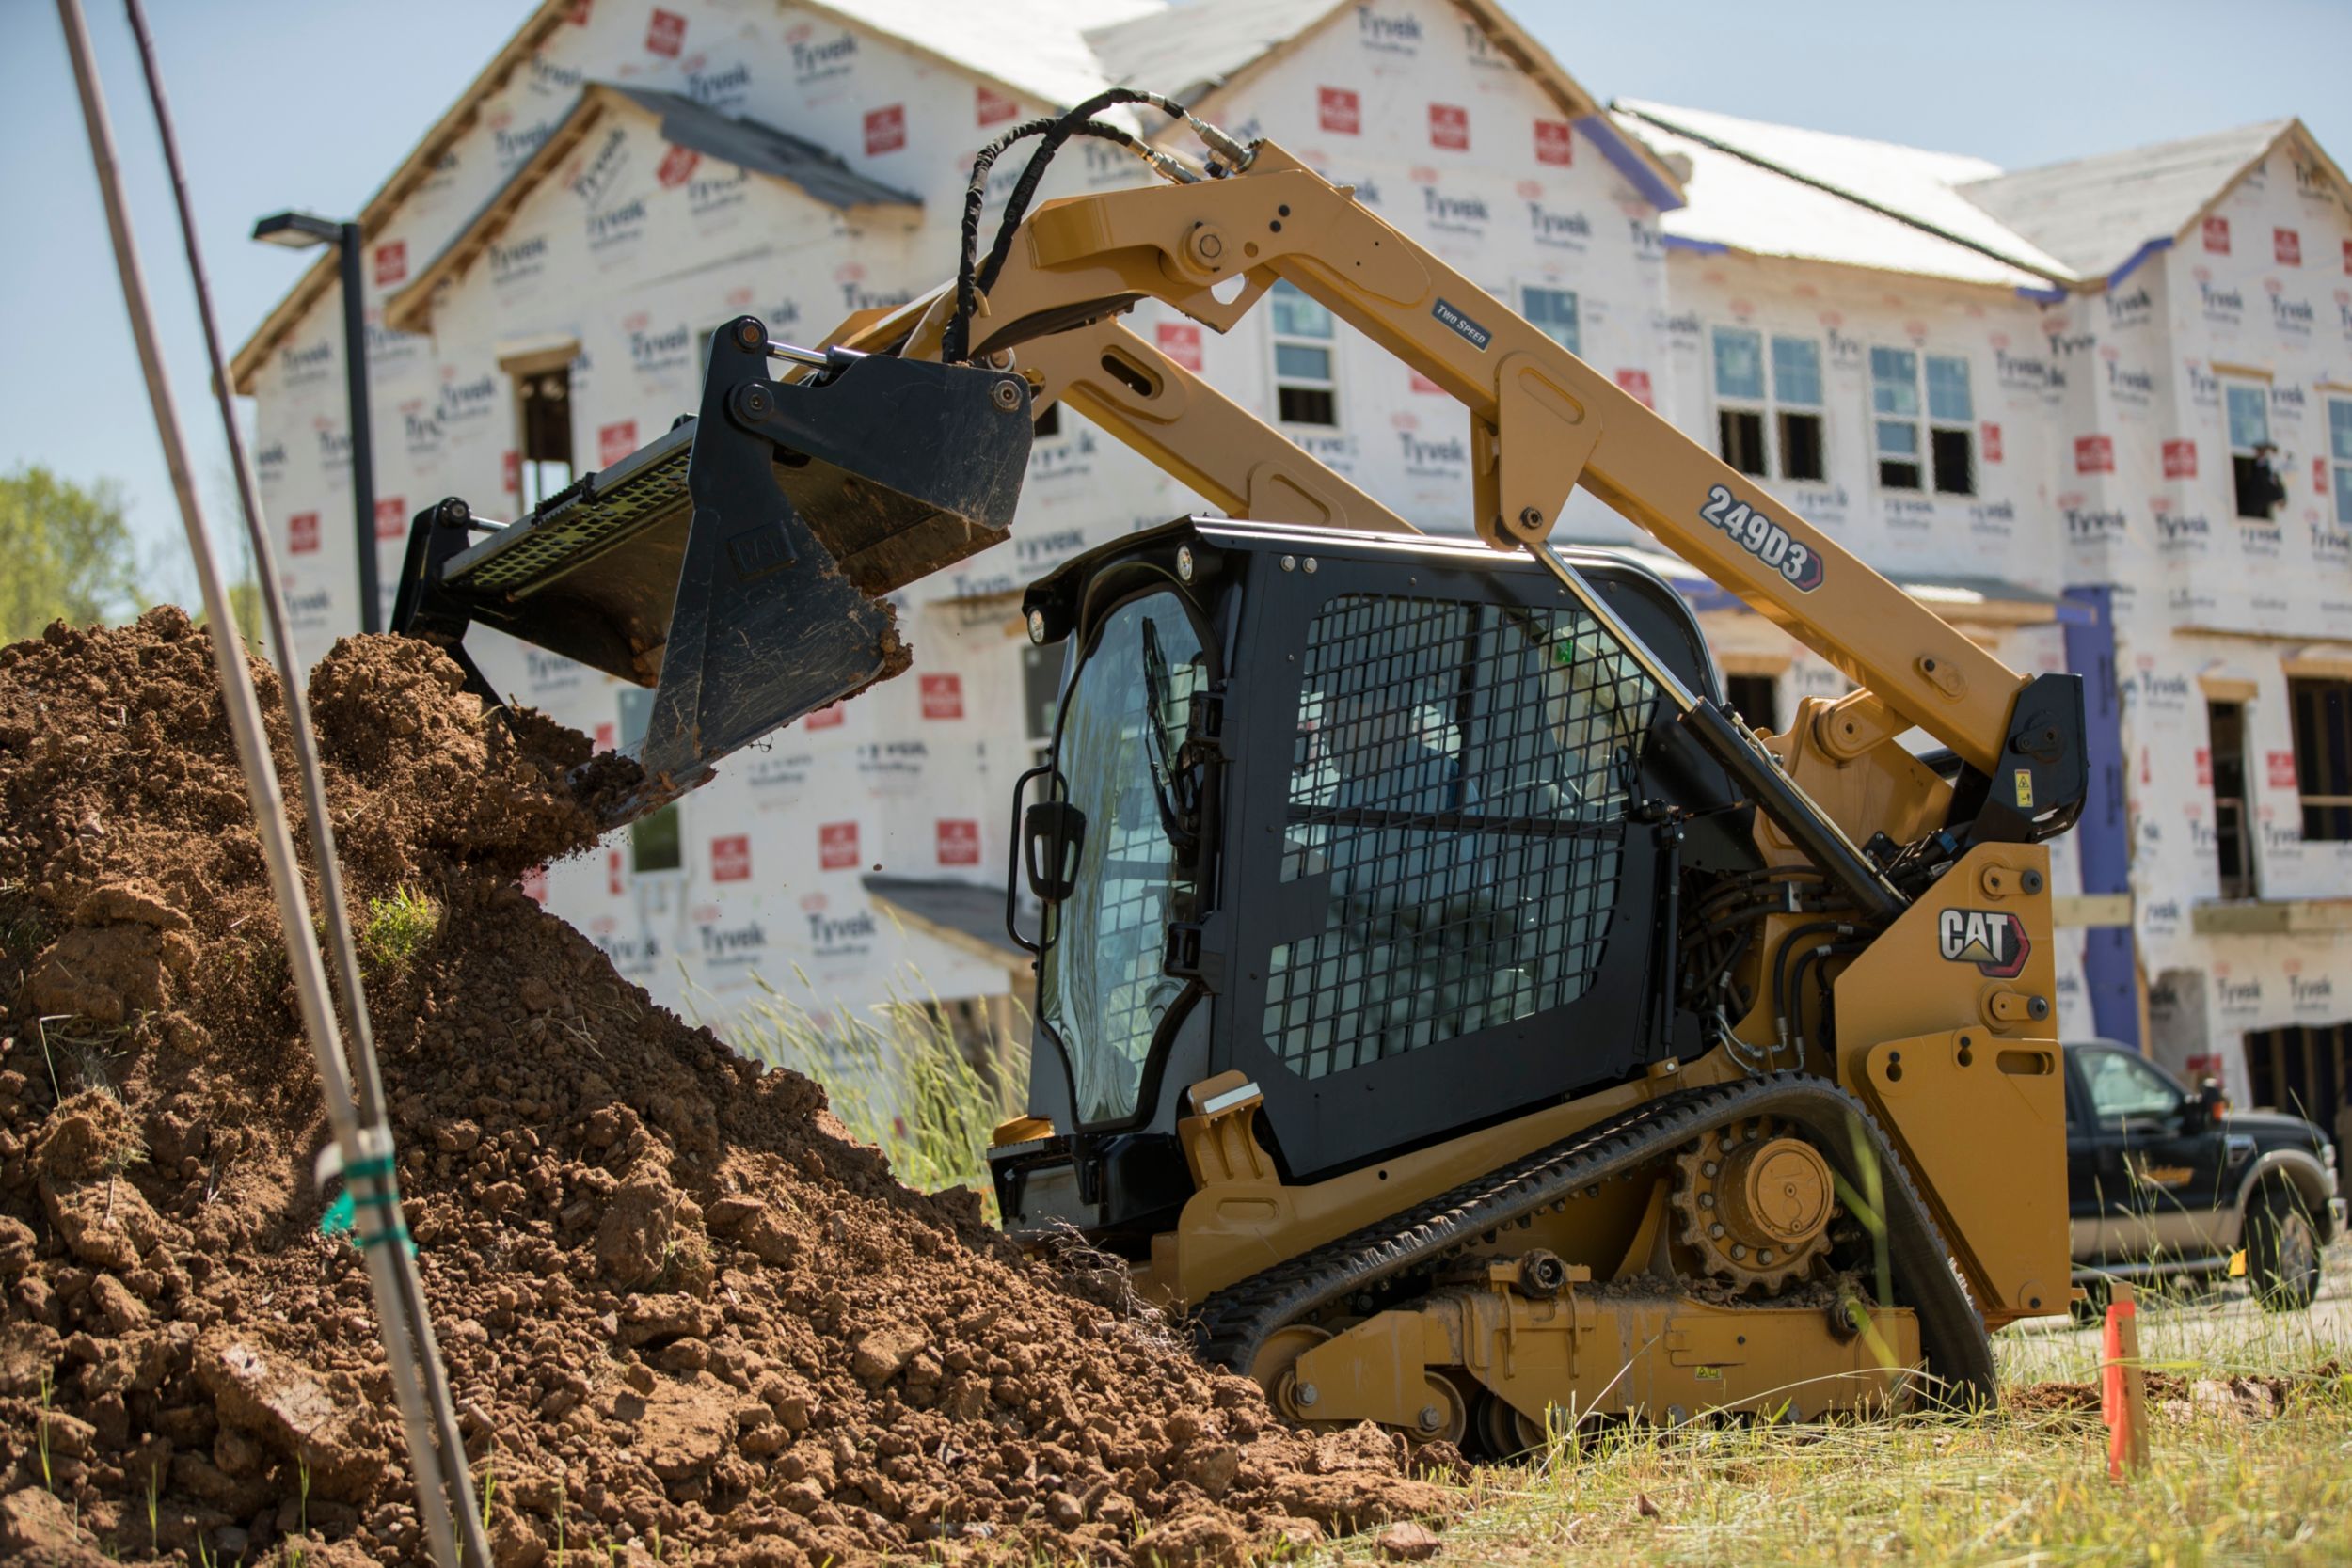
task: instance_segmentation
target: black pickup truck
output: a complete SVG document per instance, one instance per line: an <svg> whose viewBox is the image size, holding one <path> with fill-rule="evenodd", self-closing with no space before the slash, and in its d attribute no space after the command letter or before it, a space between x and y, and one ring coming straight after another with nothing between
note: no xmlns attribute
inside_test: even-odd
<svg viewBox="0 0 2352 1568"><path fill-rule="evenodd" d="M2338 1195L2336 1150L2320 1128L2299 1117L2265 1112L2232 1112L2211 1085L2192 1091L2137 1052L2107 1041L2066 1045L2069 1188L2075 1281L2096 1289L2105 1279L2219 1275L2242 1248L2254 1298L2274 1311L2306 1308L2318 1291L2322 1247L2344 1229L2344 1201Z"/></svg>

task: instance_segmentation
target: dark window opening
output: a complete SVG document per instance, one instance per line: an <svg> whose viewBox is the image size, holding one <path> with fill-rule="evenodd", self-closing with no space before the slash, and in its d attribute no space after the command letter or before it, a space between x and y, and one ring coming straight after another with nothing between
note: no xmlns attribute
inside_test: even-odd
<svg viewBox="0 0 2352 1568"><path fill-rule="evenodd" d="M2256 896L2255 866L2248 836L2244 706L2236 702L2208 702L2209 756L2220 890L2223 898L2240 899Z"/></svg>
<svg viewBox="0 0 2352 1568"><path fill-rule="evenodd" d="M2352 1022L2249 1032L2243 1037L2249 1081L2245 1100L2249 1108L2279 1111L2310 1119L2333 1135L2352 1093ZM2339 1139L2339 1167L2352 1168L2352 1157Z"/></svg>
<svg viewBox="0 0 2352 1568"><path fill-rule="evenodd" d="M1041 438L1056 436L1061 433L1060 405L1058 402L1049 404L1038 415L1034 422L1034 435Z"/></svg>
<svg viewBox="0 0 2352 1568"><path fill-rule="evenodd" d="M630 869L636 873L676 871L682 867L682 832L678 807L673 802L635 821L629 827Z"/></svg>
<svg viewBox="0 0 2352 1568"><path fill-rule="evenodd" d="M2285 499L2284 489L2267 465L2250 453L2234 453L2233 457L2233 476L2234 515L2241 519L2265 521L2271 520L2277 505Z"/></svg>
<svg viewBox="0 0 2352 1568"><path fill-rule="evenodd" d="M2302 836L2308 841L2352 842L2352 680L2296 678L2288 682L2294 733L2296 779L2302 807Z"/></svg>
<svg viewBox="0 0 2352 1568"><path fill-rule="evenodd" d="M1970 496L1976 494L1972 436L1968 431L1938 428L1930 431L1935 491L1945 494Z"/></svg>
<svg viewBox="0 0 2352 1568"><path fill-rule="evenodd" d="M633 874L679 871L683 866L681 809L675 802L635 820L628 828L629 868ZM619 749L633 754L642 746L650 718L654 692L630 687L616 693L618 716L617 739Z"/></svg>
<svg viewBox="0 0 2352 1568"><path fill-rule="evenodd" d="M518 375L516 383L519 427L519 479L523 507L532 508L571 484L575 478L568 366Z"/></svg>
<svg viewBox="0 0 2352 1568"><path fill-rule="evenodd" d="M1921 488L1921 467L1916 462L1882 459L1879 465L1879 483L1884 488L1907 490L1917 490Z"/></svg>
<svg viewBox="0 0 2352 1568"><path fill-rule="evenodd" d="M1329 426L1337 425L1335 395L1330 389L1285 386L1279 388L1279 416L1280 422Z"/></svg>
<svg viewBox="0 0 2352 1568"><path fill-rule="evenodd" d="M1772 675L1756 673L1736 673L1725 676L1726 703L1748 726L1767 736L1779 733L1777 705L1777 679Z"/></svg>
<svg viewBox="0 0 2352 1568"><path fill-rule="evenodd" d="M1050 748L1058 711L1063 658L1061 646L1042 647L1032 644L1022 647L1022 684L1026 739L1034 763L1041 763Z"/></svg>
<svg viewBox="0 0 2352 1568"><path fill-rule="evenodd" d="M1720 451L1724 461L1743 474L1761 477L1768 473L1764 419L1760 412L1745 409L1724 408L1718 411Z"/></svg>
<svg viewBox="0 0 2352 1568"><path fill-rule="evenodd" d="M1820 482L1826 478L1822 420L1820 415L1783 411L1778 416L1782 477L1788 480Z"/></svg>

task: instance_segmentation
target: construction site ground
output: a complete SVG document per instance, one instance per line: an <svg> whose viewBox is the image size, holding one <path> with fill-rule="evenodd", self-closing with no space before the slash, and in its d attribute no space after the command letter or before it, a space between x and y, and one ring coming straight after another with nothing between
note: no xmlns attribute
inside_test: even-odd
<svg viewBox="0 0 2352 1568"><path fill-rule="evenodd" d="M660 1008L516 886L528 868L587 847L596 829L564 780L588 743L529 714L487 719L447 657L419 642L375 638L339 644L310 684L420 1262L500 1563L526 1568L551 1558L790 1565L883 1557L1232 1562L1252 1543L1308 1542L1451 1506L1375 1430L1312 1438L1279 1427L1253 1384L1205 1370L1164 1323L1093 1282L1015 1256L967 1192L930 1196L901 1188L878 1152L847 1140L813 1082L758 1067ZM173 609L121 629L69 630L0 651L0 1559L40 1551L65 1560L419 1562L421 1546L359 1253L318 1227L326 1200L307 1177L327 1132L203 634ZM281 754L291 768L276 679L256 668Z"/></svg>
<svg viewBox="0 0 2352 1568"><path fill-rule="evenodd" d="M818 1085L751 1062L660 1008L516 886L529 868L588 847L596 826L564 779L589 744L529 714L487 717L445 657L417 643L373 638L341 643L310 683L420 1259L499 1564L915 1560L1201 1564L1430 1556L1464 1562L2058 1561L2193 1543L2195 1560L2335 1560L2352 1552L2352 1423L2343 1257L2314 1314L2280 1319L2221 1297L2150 1313L2148 1353L2162 1362L2152 1474L2110 1483L2090 1386L2097 1347L2067 1330L2000 1337L2015 1400L2002 1413L1828 1426L1709 1425L1562 1437L1526 1464L1471 1470L1441 1445L1414 1452L1371 1428L1321 1435L1284 1430L1252 1384L1208 1370L1095 1259L1025 1260L983 1223L973 1194L912 1192L831 1116ZM359 1254L319 1226L328 1199L306 1174L326 1133L245 796L200 631L168 609L124 629L52 632L0 653L0 1560L406 1564L422 1550ZM276 681L257 668L289 770Z"/></svg>
<svg viewBox="0 0 2352 1568"><path fill-rule="evenodd" d="M2000 1412L1830 1426L1655 1429L1559 1442L1527 1467L1478 1471L1443 1546L1448 1563L1582 1568L1673 1565L2189 1563L2338 1564L2352 1560L2352 1244L2329 1248L2321 1297L2310 1313L2265 1313L2237 1283L2212 1290L2154 1289L2142 1298L2140 1339L2149 1372L2151 1463L2146 1472L2111 1480L2098 1406L2099 1330L2060 1324L2016 1325L1994 1338L2006 1392Z"/></svg>

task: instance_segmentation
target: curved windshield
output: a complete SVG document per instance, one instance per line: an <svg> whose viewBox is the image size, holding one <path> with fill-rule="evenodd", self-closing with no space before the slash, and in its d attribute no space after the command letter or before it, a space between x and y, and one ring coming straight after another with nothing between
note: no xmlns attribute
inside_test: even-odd
<svg viewBox="0 0 2352 1568"><path fill-rule="evenodd" d="M1040 1016L1061 1042L1072 1069L1076 1117L1086 1126L1124 1119L1136 1111L1142 1073L1156 1028L1184 985L1162 972L1168 923L1194 919L1197 890L1177 838L1172 766L1183 741L1191 696L1206 684L1206 657L1182 600L1165 590L1130 601L1110 613L1068 693L1055 746L1057 788L1086 820L1073 893L1046 911L1040 973Z"/></svg>

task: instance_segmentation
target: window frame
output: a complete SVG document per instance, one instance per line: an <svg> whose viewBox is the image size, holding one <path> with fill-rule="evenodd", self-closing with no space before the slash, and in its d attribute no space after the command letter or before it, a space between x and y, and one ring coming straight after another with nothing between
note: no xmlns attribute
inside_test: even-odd
<svg viewBox="0 0 2352 1568"><path fill-rule="evenodd" d="M571 360L569 356L560 362L507 367L515 403L517 508L525 514L573 484L580 475L579 435L576 424L576 402L571 395ZM534 457L532 402L545 394L541 385L561 383L563 409L560 416L564 436L564 456Z"/></svg>
<svg viewBox="0 0 2352 1568"><path fill-rule="evenodd" d="M629 822L624 831L627 871L631 878L683 881L688 875L682 800L673 801ZM622 685L614 692L616 710L615 749L633 756L641 746L652 714L654 691ZM641 865L641 852L664 838L672 845L675 859L667 865Z"/></svg>
<svg viewBox="0 0 2352 1568"><path fill-rule="evenodd" d="M2296 787L2303 840L2312 843L2352 843L2352 680L2336 675L2288 675L2288 719L2296 772ZM2335 699L2332 725L2324 712L2328 697ZM2321 745L2309 744L2316 737Z"/></svg>
<svg viewBox="0 0 2352 1568"><path fill-rule="evenodd" d="M1018 644L1025 740L1033 767L1049 761L1068 677L1068 648L1057 645L1040 646L1025 639Z"/></svg>
<svg viewBox="0 0 2352 1568"><path fill-rule="evenodd" d="M1872 343L1868 355L1870 446L1876 488L1929 498L1977 499L1980 494L1973 362L1967 354L1937 354L1922 346ZM1881 354L1908 356L1912 362L1909 387L1915 406L1911 413L1880 408L1879 391L1882 382L1893 383L1879 372ZM1964 419L1936 415L1931 367L1937 362L1960 366L1968 406ZM1947 487L1942 483L1942 465L1936 460L1936 436L1955 436L1964 443L1966 488ZM1891 453L1881 442L1886 426L1908 426L1916 441L1912 454ZM1889 466L1915 467L1918 483L1906 485L1887 479Z"/></svg>
<svg viewBox="0 0 2352 1568"><path fill-rule="evenodd" d="M2233 518L2242 523L2273 524L2276 515L2269 511L2254 514L2244 512L2238 475L2240 460L2254 461L2260 445L2276 445L2269 416L2270 386L2266 378L2219 372L2218 376L2225 451L2231 463ZM2241 446L2231 406L2232 395L2242 391L2254 398L2262 419L2262 436L2256 443Z"/></svg>
<svg viewBox="0 0 2352 1568"><path fill-rule="evenodd" d="M1279 280L1268 291L1269 358L1274 396L1272 400L1277 424L1319 429L1341 429L1343 411L1339 393L1337 318L1324 306L1285 279ZM1285 302L1284 290L1321 315L1328 329L1319 334L1283 328L1280 325ZM1284 411L1282 395L1285 389L1322 395L1329 401L1329 420L1294 419ZM1322 378L1286 373L1281 367L1281 350L1286 347L1311 350L1325 355L1327 374Z"/></svg>
<svg viewBox="0 0 2352 1568"><path fill-rule="evenodd" d="M1826 483L1829 471L1828 443L1827 359L1820 338L1754 326L1719 325L1709 328L1708 342L1710 398L1716 412L1717 455L1738 467L1726 447L1724 420L1725 413L1752 413L1759 417L1762 437L1764 471L1747 476L1796 483ZM1722 381L1723 361L1717 343L1727 335L1742 335L1756 339L1760 398L1724 392ZM1791 399L1783 392L1779 350L1783 344L1798 345L1811 351L1817 397L1809 404ZM1817 473L1802 474L1789 472L1787 418L1813 418L1816 425Z"/></svg>
<svg viewBox="0 0 2352 1568"><path fill-rule="evenodd" d="M2335 519L2339 526L2352 528L2352 395L2329 394L2325 399L2328 405L2328 448L2326 456L2332 483Z"/></svg>
<svg viewBox="0 0 2352 1568"><path fill-rule="evenodd" d="M1578 358L1582 358L1581 341L1582 311L1580 291L1548 280L1518 285L1519 314L1542 335ZM1560 335L1544 325L1529 308L1534 296L1539 294L1563 297L1567 301L1569 341L1564 341Z"/></svg>
<svg viewBox="0 0 2352 1568"><path fill-rule="evenodd" d="M2246 703L2209 696L2206 703L2208 795L2215 812L2216 864L2220 895L2225 899L2255 898L2260 896L2260 869L2250 827L2252 780L2248 762L2249 714ZM2237 794L2224 795L2225 773L2234 775ZM2233 752L2224 747L2225 723L2235 743ZM2229 866L2233 858L2238 869L2233 877Z"/></svg>

